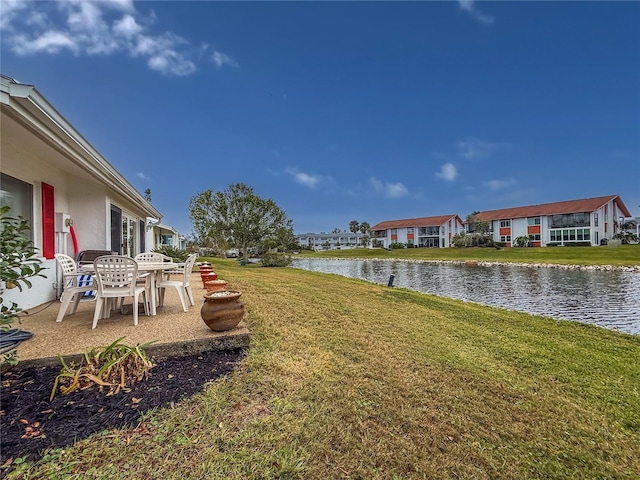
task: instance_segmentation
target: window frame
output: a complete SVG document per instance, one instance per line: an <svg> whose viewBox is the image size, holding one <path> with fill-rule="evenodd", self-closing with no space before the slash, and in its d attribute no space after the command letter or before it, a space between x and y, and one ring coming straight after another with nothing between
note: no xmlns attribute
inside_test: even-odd
<svg viewBox="0 0 640 480"><path fill-rule="evenodd" d="M25 219L29 227L28 234L28 239L35 243L34 236L35 219L34 204L34 195L35 189L33 184L2 172L0 174L0 205L10 207L9 212L9 216L20 217ZM20 208L16 210L14 202L9 202L9 198L16 199L21 203ZM25 188L21 191L17 191L23 188Z"/></svg>

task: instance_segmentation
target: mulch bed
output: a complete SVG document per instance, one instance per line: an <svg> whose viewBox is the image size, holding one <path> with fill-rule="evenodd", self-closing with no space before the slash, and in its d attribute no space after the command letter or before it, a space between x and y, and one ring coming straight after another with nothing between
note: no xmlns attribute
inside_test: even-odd
<svg viewBox="0 0 640 480"><path fill-rule="evenodd" d="M244 350L211 351L189 356L154 359L155 366L151 369L149 378L138 383L129 390L108 397L95 387L65 395L57 393L53 400L49 400L55 377L60 373L60 367L37 367L22 369L19 365L1 373L0 399L1 463L6 470L16 458L25 457L30 460L38 460L46 449L68 446L101 430L123 427L136 426L142 413L150 409L169 405L202 390L204 384L230 372L244 356Z"/></svg>

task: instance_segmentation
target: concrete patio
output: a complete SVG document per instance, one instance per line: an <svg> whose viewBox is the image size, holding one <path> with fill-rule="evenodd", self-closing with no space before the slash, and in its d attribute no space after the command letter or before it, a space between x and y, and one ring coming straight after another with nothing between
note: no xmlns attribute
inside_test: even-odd
<svg viewBox="0 0 640 480"><path fill-rule="evenodd" d="M151 342L155 342L145 349L150 355L158 357L190 354L212 349L224 350L249 347L250 333L244 320L234 329L223 332L215 332L209 329L200 316L200 309L205 291L198 273L193 273L191 279L191 283L196 305L190 307L188 312L183 312L176 289L167 289L163 306L158 308L157 316L145 316L143 312L139 314L139 322L137 326L133 326L133 318L130 311L131 299L127 299L129 306L129 314L121 314L119 310L113 311L109 319L101 319L95 329L91 328L96 301L82 301L74 314L67 314L60 323L55 321L60 305L58 300L30 309L29 314L23 317L21 323L14 323L12 327L33 333L33 337L21 343L17 350L20 364L24 366L39 365L59 365L58 355L62 355L65 359L79 359L82 354L94 347L107 345L124 336L122 343L132 346Z"/></svg>

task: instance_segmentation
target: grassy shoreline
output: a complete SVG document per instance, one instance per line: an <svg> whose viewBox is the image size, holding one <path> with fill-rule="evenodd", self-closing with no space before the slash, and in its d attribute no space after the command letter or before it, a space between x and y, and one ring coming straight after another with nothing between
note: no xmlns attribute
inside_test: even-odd
<svg viewBox="0 0 640 480"><path fill-rule="evenodd" d="M175 407L145 415L143 429L104 432L63 451L51 452L41 465L12 478L203 478L248 479L277 478L304 479L533 478L637 478L640 474L640 390L640 338L574 322L561 321L441 298L338 276L287 268L240 267L236 261L212 259L214 269L232 288L242 291L253 342L241 367L231 376L208 386L205 391Z"/></svg>
<svg viewBox="0 0 640 480"><path fill-rule="evenodd" d="M490 248L428 248L396 249L392 250L363 248L317 252L302 251L300 256L318 258L345 258L427 260L436 261L473 261L536 264L620 266L640 266L640 245L623 245L616 247L558 247L536 248L504 248L500 249Z"/></svg>

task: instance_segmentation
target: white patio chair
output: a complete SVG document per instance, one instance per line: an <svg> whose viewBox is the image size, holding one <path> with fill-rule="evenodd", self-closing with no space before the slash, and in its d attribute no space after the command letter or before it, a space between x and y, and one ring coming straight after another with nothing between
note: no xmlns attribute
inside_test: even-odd
<svg viewBox="0 0 640 480"><path fill-rule="evenodd" d="M176 289L181 301L184 313L188 311L188 307L195 304L190 284L190 277L197 258L197 254L190 254L183 266L177 268L181 268L181 272L182 278L179 280L163 279L157 282L156 286L159 291L159 306L163 305L165 289L170 287ZM173 273L177 273L177 271L172 271Z"/></svg>
<svg viewBox="0 0 640 480"><path fill-rule="evenodd" d="M149 311L145 287L137 285L138 277L138 263L130 257L114 255L97 257L94 261L94 270L98 288L92 328L96 328L99 319L104 309L104 316L108 318L110 311L110 300L128 297L134 298L132 308L134 325L138 325L138 305L140 296L142 294L145 314L149 316Z"/></svg>
<svg viewBox="0 0 640 480"><path fill-rule="evenodd" d="M78 279L82 273L78 272L76 263L71 256L56 252L55 257L62 271L63 277L62 283L63 285L63 291L60 299L61 303L57 317L55 322L61 322L70 304L73 300L74 304L71 313L75 313L78 307L80 301L85 293L96 290L96 285L80 285Z"/></svg>
<svg viewBox="0 0 640 480"><path fill-rule="evenodd" d="M165 257L163 254L154 252L143 252L135 256L135 260L138 262L165 262Z"/></svg>
<svg viewBox="0 0 640 480"><path fill-rule="evenodd" d="M152 252L144 252L136 255L134 259L138 262L159 262L161 263L165 261L165 257L162 253ZM146 272L139 275L138 280L138 285L144 284L147 290L147 295L150 295L150 273Z"/></svg>

